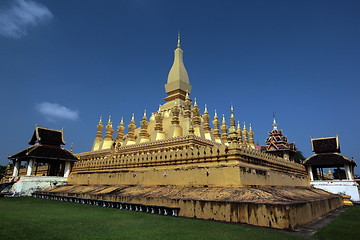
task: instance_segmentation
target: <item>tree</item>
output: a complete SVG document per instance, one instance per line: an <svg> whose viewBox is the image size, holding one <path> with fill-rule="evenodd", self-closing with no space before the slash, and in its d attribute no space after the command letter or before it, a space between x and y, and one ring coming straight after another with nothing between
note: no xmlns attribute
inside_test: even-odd
<svg viewBox="0 0 360 240"><path fill-rule="evenodd" d="M0 180L4 177L6 169L6 166L4 166L0 165Z"/></svg>
<svg viewBox="0 0 360 240"><path fill-rule="evenodd" d="M304 157L302 152L301 151L297 149L297 150L294 156L294 161L297 163L303 163L303 162L306 158Z"/></svg>

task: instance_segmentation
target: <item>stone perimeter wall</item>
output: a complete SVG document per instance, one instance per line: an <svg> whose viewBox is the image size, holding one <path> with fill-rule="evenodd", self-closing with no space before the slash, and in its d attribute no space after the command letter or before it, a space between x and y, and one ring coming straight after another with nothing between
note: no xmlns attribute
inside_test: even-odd
<svg viewBox="0 0 360 240"><path fill-rule="evenodd" d="M154 153L144 152L136 154L132 153L116 153L109 151L90 152L81 154L78 154L80 161L75 164L68 180L69 184L99 184L158 185L201 186L205 185L210 186L236 186L259 185L288 186L309 186L309 182L307 176L304 166L245 146L234 149L222 145L220 146L192 148L177 150L168 150Z"/></svg>
<svg viewBox="0 0 360 240"><path fill-rule="evenodd" d="M281 229L294 229L302 225L310 222L331 211L343 206L343 201L341 196L328 197L321 199L299 203L281 204L258 203L242 202L209 201L195 200L175 199L144 197L135 197L108 195L90 195L85 193L75 194L60 193L56 194L45 192L47 194L58 196L67 196L78 197L88 199L94 199L135 204L139 204L147 206L158 206L179 208L178 216L192 218L249 224L259 226L276 228Z"/></svg>

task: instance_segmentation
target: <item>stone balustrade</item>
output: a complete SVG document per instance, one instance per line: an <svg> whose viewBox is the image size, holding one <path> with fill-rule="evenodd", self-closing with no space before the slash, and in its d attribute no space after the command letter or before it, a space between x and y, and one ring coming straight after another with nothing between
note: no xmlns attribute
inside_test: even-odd
<svg viewBox="0 0 360 240"><path fill-rule="evenodd" d="M147 167L151 166L191 164L211 162L229 161L231 155L229 152L229 147L222 145L219 146L215 145L196 148L191 148L179 150L166 150L153 153L147 152L139 153L127 152L129 153L116 152L116 153L109 151L105 152L101 151L101 154L97 152L89 152L85 155L78 155L80 161L75 164L72 170L72 173L93 171L116 170L127 168ZM303 165L295 163L273 155L253 149L247 146L241 146L235 149L237 153L232 156L231 160L235 160L258 164L274 168L291 170L293 172L304 173L305 169Z"/></svg>

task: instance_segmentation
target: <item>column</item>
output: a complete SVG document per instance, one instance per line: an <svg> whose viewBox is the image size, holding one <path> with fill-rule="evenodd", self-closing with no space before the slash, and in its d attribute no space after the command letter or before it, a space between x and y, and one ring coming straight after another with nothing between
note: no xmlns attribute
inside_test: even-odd
<svg viewBox="0 0 360 240"><path fill-rule="evenodd" d="M348 164L345 164L344 166L347 180L354 180L352 174L350 170L350 168Z"/></svg>
<svg viewBox="0 0 360 240"><path fill-rule="evenodd" d="M18 160L14 160L14 163L13 176L14 177L18 176L19 173L20 163L22 161Z"/></svg>
<svg viewBox="0 0 360 240"><path fill-rule="evenodd" d="M33 168L34 163L34 159L30 159L28 163L26 176L31 176Z"/></svg>
<svg viewBox="0 0 360 240"><path fill-rule="evenodd" d="M310 177L310 181L314 181L313 175L312 168L311 166L308 166L308 170Z"/></svg>
<svg viewBox="0 0 360 240"><path fill-rule="evenodd" d="M64 177L68 177L70 173L71 167L71 162L70 161L66 161L65 163L64 176Z"/></svg>

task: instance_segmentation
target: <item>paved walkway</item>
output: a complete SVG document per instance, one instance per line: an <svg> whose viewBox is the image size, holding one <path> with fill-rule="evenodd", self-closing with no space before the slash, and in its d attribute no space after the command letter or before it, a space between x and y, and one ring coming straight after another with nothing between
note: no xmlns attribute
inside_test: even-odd
<svg viewBox="0 0 360 240"><path fill-rule="evenodd" d="M315 220L292 231L295 234L300 235L306 237L310 237L314 235L319 229L327 225L332 222L335 218L343 213L349 207L345 206L344 206L337 209L322 216Z"/></svg>

